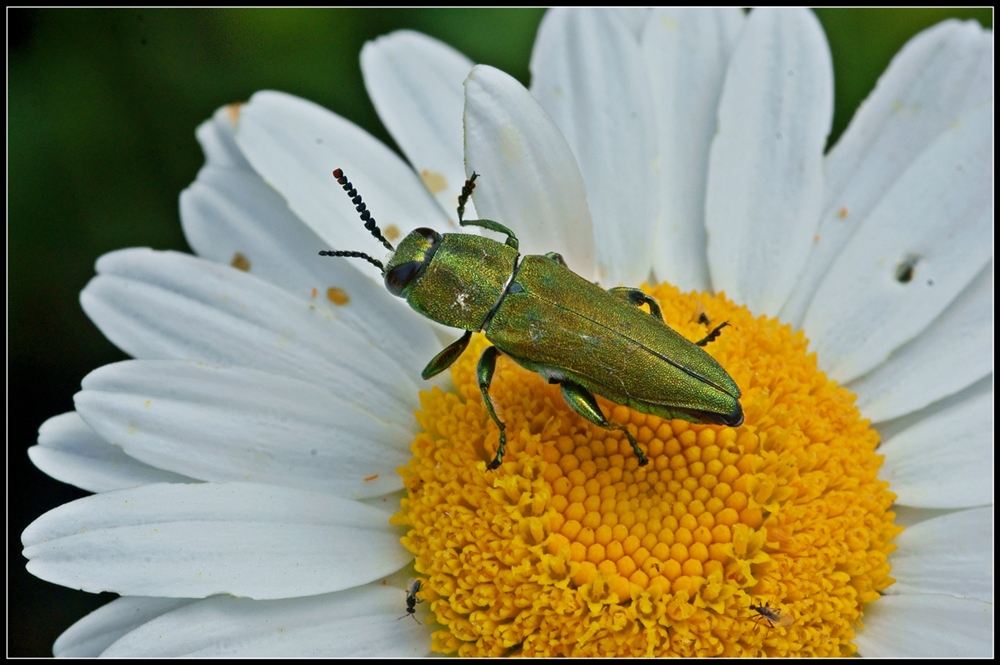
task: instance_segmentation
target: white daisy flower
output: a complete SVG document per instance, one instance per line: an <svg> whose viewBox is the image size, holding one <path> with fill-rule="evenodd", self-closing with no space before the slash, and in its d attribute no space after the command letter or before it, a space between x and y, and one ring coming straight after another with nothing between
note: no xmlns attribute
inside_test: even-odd
<svg viewBox="0 0 1000 665"><path fill-rule="evenodd" d="M42 515L22 535L31 573L60 585L123 596L74 624L55 643L56 655L486 655L990 655L992 647L992 32L951 20L919 34L897 55L834 149L822 154L832 117L832 71L826 39L808 10L669 10L552 10L542 22L532 57L532 89L419 33L402 31L369 43L361 54L365 81L380 116L413 167L357 127L312 103L273 91L221 110L197 130L207 163L180 200L184 232L199 257L135 248L105 255L81 297L83 308L109 339L137 359L100 368L85 378L73 412L46 421L30 457L46 474L96 493ZM419 372L442 347L434 327L385 291L367 262L317 257L320 248L379 252L329 171L342 166L391 241L418 226L456 232L455 204L466 176L481 173L466 219L495 219L515 230L524 254L560 251L573 271L608 286L646 283L669 324L692 340L723 320L731 324L706 348L739 383L746 420L738 429L668 421L602 402L611 420L628 425L651 462L642 468L622 435L586 423L563 405L557 388L501 358L490 394L507 426L508 451L499 470L485 469L499 439L475 382L480 337L431 391ZM414 571L421 584L415 622L409 620L405 578Z"/></svg>

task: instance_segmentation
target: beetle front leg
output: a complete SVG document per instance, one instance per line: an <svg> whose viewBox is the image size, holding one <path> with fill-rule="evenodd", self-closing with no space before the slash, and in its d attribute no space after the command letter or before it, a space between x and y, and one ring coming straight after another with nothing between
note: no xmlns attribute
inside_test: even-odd
<svg viewBox="0 0 1000 665"><path fill-rule="evenodd" d="M497 416L488 391L493 377L498 352L495 346L490 346L483 353L477 365L477 378L487 411L491 418L497 425L499 429L499 443L496 455L492 461L488 464L487 469L492 470L500 466L505 450L506 437L505 432L505 425Z"/></svg>
<svg viewBox="0 0 1000 665"><path fill-rule="evenodd" d="M497 222L490 220L463 220L465 207L471 194L475 187L475 180L479 177L477 173L473 172L470 178L466 180L459 197L457 211L460 226L476 226L507 235L506 244L516 250L519 248L519 241L511 230L507 227Z"/></svg>
<svg viewBox="0 0 1000 665"><path fill-rule="evenodd" d="M618 429L624 432L627 437L638 460L640 466L648 465L648 460L627 428L623 426L611 424L604 416L593 394L582 386L571 382L563 381L560 385L563 398L572 409L589 421L608 430Z"/></svg>
<svg viewBox="0 0 1000 665"><path fill-rule="evenodd" d="M505 244L516 250L519 248L519 242L513 232L507 227L497 222L490 220L460 220L460 225L464 227L467 226L477 226L492 231L505 234L508 236Z"/></svg>
<svg viewBox="0 0 1000 665"><path fill-rule="evenodd" d="M663 318L662 312L656 300L637 288L621 286L608 289L609 293L624 298L637 307L647 303L650 309L650 314L665 322Z"/></svg>
<svg viewBox="0 0 1000 665"><path fill-rule="evenodd" d="M448 346L433 358L423 370L421 375L424 380L430 379L446 369L458 359L467 347L471 338L472 331L467 331L463 336Z"/></svg>

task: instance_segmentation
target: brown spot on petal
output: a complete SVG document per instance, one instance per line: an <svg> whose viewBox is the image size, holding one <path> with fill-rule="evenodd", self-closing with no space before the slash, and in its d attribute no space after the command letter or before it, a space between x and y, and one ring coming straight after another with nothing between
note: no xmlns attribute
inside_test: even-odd
<svg viewBox="0 0 1000 665"><path fill-rule="evenodd" d="M421 173L421 177L425 185L430 192L435 195L447 189L447 181L444 175L439 173L423 170Z"/></svg>
<svg viewBox="0 0 1000 665"><path fill-rule="evenodd" d="M838 214L841 219L845 218L848 216L849 212L848 208L845 206L839 210Z"/></svg>
<svg viewBox="0 0 1000 665"><path fill-rule="evenodd" d="M245 255L239 252L235 252L230 262L231 266L239 270L246 272L250 271L250 261Z"/></svg>
<svg viewBox="0 0 1000 665"><path fill-rule="evenodd" d="M311 298L315 299L317 297L318 293L318 289L314 286L311 291Z"/></svg>
<svg viewBox="0 0 1000 665"><path fill-rule="evenodd" d="M401 237L401 231L398 226L394 224L390 224L385 227L384 235L390 242L394 242Z"/></svg>
<svg viewBox="0 0 1000 665"><path fill-rule="evenodd" d="M378 478L380 474L374 474L374 475L364 478L364 482L369 482L374 480Z"/></svg>
<svg viewBox="0 0 1000 665"><path fill-rule="evenodd" d="M228 117L231 123L234 127L237 126L240 118L240 113L243 102L238 102L227 105L226 108Z"/></svg>
<svg viewBox="0 0 1000 665"><path fill-rule="evenodd" d="M327 298L329 301L339 306L347 304L350 300L349 296L344 290L337 287L329 287L326 292Z"/></svg>

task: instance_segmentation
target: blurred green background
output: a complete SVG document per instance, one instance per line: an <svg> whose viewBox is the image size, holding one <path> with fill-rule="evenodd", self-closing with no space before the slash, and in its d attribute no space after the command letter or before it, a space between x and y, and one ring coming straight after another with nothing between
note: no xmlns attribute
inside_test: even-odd
<svg viewBox="0 0 1000 665"><path fill-rule="evenodd" d="M179 225L178 195L195 177L204 160L193 131L221 105L245 99L259 89L283 90L322 104L394 147L365 93L357 57L365 41L400 28L416 29L452 45L475 61L499 67L527 84L530 51L543 10L8 10L8 656L47 656L56 637L75 621L116 596L86 594L43 582L25 573L19 533L39 514L86 493L50 479L30 465L26 453L44 419L73 409L72 396L90 369L126 358L84 317L77 296L92 276L94 261L103 253L130 245L189 251ZM818 10L834 55L836 103L831 146L894 54L915 33L948 17L971 18L992 29L991 9L920 9L916 10Z"/></svg>

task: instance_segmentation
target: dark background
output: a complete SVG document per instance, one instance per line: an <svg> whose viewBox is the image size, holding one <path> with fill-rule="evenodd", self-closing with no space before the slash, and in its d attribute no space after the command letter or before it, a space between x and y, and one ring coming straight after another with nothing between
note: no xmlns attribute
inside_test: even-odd
<svg viewBox="0 0 1000 665"><path fill-rule="evenodd" d="M501 68L528 85L530 51L543 10L18 10L8 10L8 656L47 656L56 637L72 623L116 596L87 594L43 582L25 573L19 535L36 516L86 493L48 478L31 465L25 452L35 441L39 425L48 418L73 409L72 396L89 370L126 358L91 325L79 306L78 294L92 276L94 261L105 252L132 245L189 251L179 225L178 194L194 179L204 160L193 131L221 105L247 99L260 88L282 90L310 99L342 115L393 147L365 92L358 61L363 42L396 29L414 28L450 44L476 61ZM947 17L975 18L991 29L992 10L817 10L829 38L835 66L835 114L831 146L895 53L915 33Z"/></svg>

